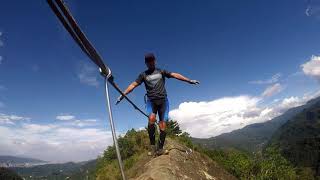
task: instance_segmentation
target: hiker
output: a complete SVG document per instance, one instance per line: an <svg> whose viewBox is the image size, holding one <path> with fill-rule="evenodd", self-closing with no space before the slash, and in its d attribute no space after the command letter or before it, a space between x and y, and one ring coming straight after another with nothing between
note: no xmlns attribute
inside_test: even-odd
<svg viewBox="0 0 320 180"><path fill-rule="evenodd" d="M179 80L187 82L191 84L199 84L199 81L195 80L191 80L178 73L171 72L157 68L156 65L156 59L153 53L149 53L145 55L145 63L148 69L140 74L136 80L130 84L124 92L125 96L131 92L138 86L143 82L145 86L147 93L146 106L149 117L148 126L148 131L150 142L150 152L148 152L148 155L160 155L164 153L163 147L164 145L166 134L165 130L166 128L166 121L168 121L169 103L167 97L167 93L165 87L165 78L175 78ZM157 112L159 117L159 123L160 135L157 146L155 144L155 130L156 116ZM122 95L118 98L117 103L118 103L124 98Z"/></svg>

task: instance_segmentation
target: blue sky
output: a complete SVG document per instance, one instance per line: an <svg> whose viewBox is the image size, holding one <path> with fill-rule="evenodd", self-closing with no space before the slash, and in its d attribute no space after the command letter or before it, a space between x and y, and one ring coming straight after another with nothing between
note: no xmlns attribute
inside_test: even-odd
<svg viewBox="0 0 320 180"><path fill-rule="evenodd" d="M320 28L319 3L315 1L294 0L244 1L231 0L221 1L206 0L200 1L96 1L92 2L68 0L67 4L80 25L112 70L117 82L123 89L145 69L143 55L148 52L154 52L158 60L158 66L167 70L180 73L201 82L201 86L194 86L174 80L166 81L172 111L170 115L181 123L183 128L196 137L208 137L239 128L251 123L266 121L289 108L300 104L317 95L318 79L319 30ZM93 150L82 152L73 158L61 157L58 161L75 160L79 157L92 158L104 149L106 144L111 144L105 104L103 81L96 68L82 52L63 28L49 8L45 1L8 1L1 4L3 8L0 12L0 112L1 116L0 133L17 131L16 135L5 138L5 142L11 144L13 149L21 147L16 139L23 145L42 142L52 145L63 144L59 138L52 138L64 127L71 131L80 133L79 138L70 137L76 145L80 137L88 138L86 143L94 144ZM127 129L145 127L147 120L133 109L127 102L113 107L118 132L123 134ZM129 95L140 107L144 107L143 98L145 91L143 85ZM33 131L27 134L35 140L31 142L18 136L19 132L28 129ZM13 154L32 156L36 155L23 148ZM100 133L105 135L104 142L93 141ZM38 157L45 159L52 160L50 153ZM112 101L119 95L111 89ZM209 125L213 125L202 133L198 131ZM203 119L197 118L208 113L212 115ZM8 148L0 154L7 154L13 150ZM45 138L40 141L40 137L49 137L50 143L46 142ZM224 109L230 112L227 116L223 116ZM246 120L247 114L257 115ZM71 146L69 152L76 152ZM9 147L4 142L2 146ZM65 143L70 139L64 139Z"/></svg>

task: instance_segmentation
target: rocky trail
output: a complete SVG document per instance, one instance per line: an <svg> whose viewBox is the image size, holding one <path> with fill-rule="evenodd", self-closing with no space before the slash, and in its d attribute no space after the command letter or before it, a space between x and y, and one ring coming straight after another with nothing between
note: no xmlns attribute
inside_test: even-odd
<svg viewBox="0 0 320 180"><path fill-rule="evenodd" d="M152 158L147 156L146 154L143 154L138 162L132 168L127 171L127 173L132 176L127 179L136 180L173 180L188 179L192 179L225 180L232 180L236 178L228 173L215 162L205 155L199 153L190 149L183 145L173 140L168 138L166 142L165 148L169 150L168 154Z"/></svg>

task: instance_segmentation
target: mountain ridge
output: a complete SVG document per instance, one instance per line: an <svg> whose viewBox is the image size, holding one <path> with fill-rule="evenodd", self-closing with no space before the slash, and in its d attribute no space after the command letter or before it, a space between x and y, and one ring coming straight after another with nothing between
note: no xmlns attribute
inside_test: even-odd
<svg viewBox="0 0 320 180"><path fill-rule="evenodd" d="M233 148L250 152L255 152L261 150L265 146L266 146L268 142L271 138L272 134L285 123L296 115L300 113L305 109L310 107L320 101L320 97L317 97L308 101L306 104L289 109L281 115L270 120L265 122L260 123L256 123L248 125L243 128L235 130L231 132L222 134L218 136L204 139L198 138L192 138L192 141L197 144L200 144L208 148L219 148L224 149Z"/></svg>
<svg viewBox="0 0 320 180"><path fill-rule="evenodd" d="M272 136L267 146L278 148L283 156L287 159L296 167L300 168L300 171L305 171L308 169L314 172L316 176L320 176L320 102L317 102L310 107L305 109L300 113L293 118L288 121L279 128L277 130Z"/></svg>

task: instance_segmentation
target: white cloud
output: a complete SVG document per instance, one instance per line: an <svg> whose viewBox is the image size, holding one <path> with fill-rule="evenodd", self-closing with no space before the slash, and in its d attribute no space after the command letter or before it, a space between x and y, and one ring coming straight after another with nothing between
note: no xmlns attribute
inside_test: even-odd
<svg viewBox="0 0 320 180"><path fill-rule="evenodd" d="M23 130L24 129L28 129L28 132L33 134L38 133L43 133L48 131L52 129L57 127L57 125L50 124L46 125L32 124L26 124L26 123L22 125Z"/></svg>
<svg viewBox="0 0 320 180"><path fill-rule="evenodd" d="M232 131L253 123L264 122L280 115L290 108L304 104L309 100L320 95L320 91L313 94L305 95L302 97L290 97L266 106L262 105L262 99L258 97L245 96L227 97L221 98L206 102L187 102L181 103L177 109L173 109L170 113L171 118L178 121L182 129L191 134L191 136L205 138L215 136Z"/></svg>
<svg viewBox="0 0 320 180"><path fill-rule="evenodd" d="M83 120L73 120L75 121L71 122L71 125L81 127L93 126L97 125L97 120L95 119L87 119Z"/></svg>
<svg viewBox="0 0 320 180"><path fill-rule="evenodd" d="M1 139L0 144L0 154L4 154L17 155L37 158L53 162L82 161L95 158L103 152L108 145L112 145L113 142L111 132L103 129L91 128L80 128L64 127L64 125L49 124L45 125L33 124L24 124L21 126L16 126L12 127L0 126L0 135Z"/></svg>
<svg viewBox="0 0 320 180"><path fill-rule="evenodd" d="M93 126L97 125L97 121L99 120L95 119L79 119L77 118L73 115L59 115L55 117L57 118L56 119L61 121L65 121L63 123L66 125L71 126L84 127Z"/></svg>
<svg viewBox="0 0 320 180"><path fill-rule="evenodd" d="M86 63L81 63L80 66L78 74L78 79L79 77L80 82L91 86L96 86L96 88L99 84L96 73L97 71L97 69L91 65L90 65Z"/></svg>
<svg viewBox="0 0 320 180"><path fill-rule="evenodd" d="M58 120L65 121L74 120L75 118L75 116L71 115L60 115L56 116L57 121Z"/></svg>
<svg viewBox="0 0 320 180"><path fill-rule="evenodd" d="M0 154L4 154L17 155L37 158L53 162L82 161L95 158L103 152L108 145L112 145L112 134L108 131L97 127L98 120L93 118L85 119L77 119L74 115L64 114L56 116L57 122L46 124L40 124L30 123L30 121L23 121L21 120L30 119L21 116L13 115L0 114L0 135L1 139L0 144ZM14 123L19 121L22 123Z"/></svg>
<svg viewBox="0 0 320 180"><path fill-rule="evenodd" d="M301 67L304 73L305 74L309 76L313 77L318 80L320 80L320 56L317 56L313 55L309 61L301 65Z"/></svg>
<svg viewBox="0 0 320 180"><path fill-rule="evenodd" d="M282 75L281 73L278 73L274 75L269 79L265 80L261 80L251 81L248 83L253 84L271 84L275 83L279 81Z"/></svg>
<svg viewBox="0 0 320 180"><path fill-rule="evenodd" d="M0 65L1 65L3 61L3 58L0 54Z"/></svg>
<svg viewBox="0 0 320 180"><path fill-rule="evenodd" d="M262 97L270 97L279 93L284 89L282 85L279 83L275 83L277 84L274 84L266 88L266 90L262 93Z"/></svg>
<svg viewBox="0 0 320 180"><path fill-rule="evenodd" d="M30 120L30 118L26 117L19 116L15 115L11 115L0 113L0 124L15 124L15 122L20 121L26 120Z"/></svg>

